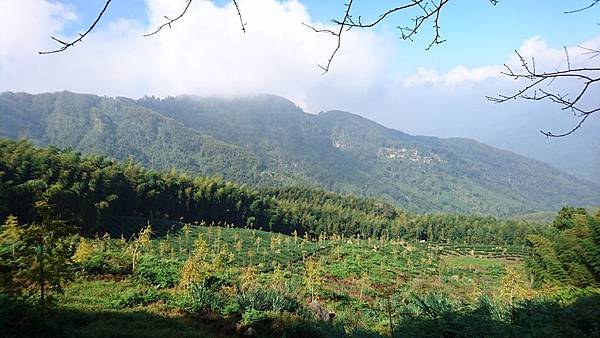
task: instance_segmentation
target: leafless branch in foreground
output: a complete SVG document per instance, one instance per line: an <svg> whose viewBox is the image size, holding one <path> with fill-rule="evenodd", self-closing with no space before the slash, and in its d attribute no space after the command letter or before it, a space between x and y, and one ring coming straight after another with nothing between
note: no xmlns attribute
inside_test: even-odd
<svg viewBox="0 0 600 338"><path fill-rule="evenodd" d="M520 69L517 73L509 66L505 64L506 71L501 73L515 80L529 80L530 83L511 95L486 96L486 98L491 101L497 103L502 103L512 100L520 99L536 101L549 101L560 106L562 110L569 110L578 120L577 124L572 128L565 132L556 134L552 132L540 130L542 134L548 137L563 137L572 134L581 127L588 117L600 110L600 106L592 107L584 107L582 100L588 95L594 95L594 90L600 83L600 67L572 67L566 47L565 52L567 65L567 69L548 72L540 72L536 70L535 60L533 57L530 62L523 57L518 51L515 51L520 63ZM551 86L557 81L567 81L574 80L580 81L582 87L572 97L568 94L562 94L553 90ZM586 51L585 55L592 55L591 58L595 57L600 54L600 50L596 50L583 47Z"/></svg>
<svg viewBox="0 0 600 338"><path fill-rule="evenodd" d="M88 35L96 26L101 19L105 14L112 0L106 0L105 4L101 11L93 22L84 33L80 33L78 38L70 42L64 41L55 37L50 38L62 45L58 49L47 51L39 51L38 53L43 55L63 52L77 43L82 42L84 37ZM167 27L171 28L171 24L182 18L187 12L193 0L185 0L185 6L181 13L176 17L172 19L166 16L165 15L166 22L159 26L156 30L144 35L146 37L156 34L164 28ZM232 0L239 18L242 31L246 32L245 24L243 20L242 14L237 0Z"/></svg>
<svg viewBox="0 0 600 338"><path fill-rule="evenodd" d="M186 4L184 8L180 14L176 17L172 19L164 15L164 17L167 21L161 25L155 30L150 33L143 35L146 37L156 34L166 27L171 28L171 24L182 18L187 12L193 0L185 0ZM233 5L234 4L240 23L242 31L246 34L246 25L243 20L241 11L237 0L232 0Z"/></svg>
<svg viewBox="0 0 600 338"><path fill-rule="evenodd" d="M571 14L584 11L589 9L600 3L600 0L592 0L590 4L584 7L573 10L563 12L565 13L563 14Z"/></svg>
<svg viewBox="0 0 600 338"><path fill-rule="evenodd" d="M161 25L156 29L149 33L143 35L146 37L151 36L158 33L159 32L165 27L171 28L171 24L182 18L186 13L190 6L193 0L185 0L186 4L184 8L180 14L176 17L172 19L168 18L170 17L164 16L164 17L167 21Z"/></svg>
<svg viewBox="0 0 600 338"><path fill-rule="evenodd" d="M537 101L549 101L560 106L562 110L569 110L578 120L575 126L565 132L556 134L550 131L539 130L542 134L548 137L565 137L577 131L592 114L600 111L600 107L595 101L591 107L584 107L581 100L588 95L593 96L596 88L600 83L600 67L593 66L589 67L572 68L569 52L564 46L567 69L550 72L540 72L536 70L534 57L529 64L516 50L521 66L521 73L514 72L509 66L505 65L507 71L501 73L516 80L525 79L531 82L513 95L499 95L494 97L486 96L488 100L497 103L502 103L511 100L521 99ZM550 89L555 81L565 81L570 80L580 80L581 86L575 96L571 96L567 93L562 94ZM600 55L600 50L581 46L577 46L585 51L581 55L588 55L590 60ZM571 14L581 12L596 6L600 0L592 0L587 6L564 12L566 14Z"/></svg>
<svg viewBox="0 0 600 338"><path fill-rule="evenodd" d="M346 8L344 16L342 21L338 21L334 20L334 22L339 22L339 28L335 31L327 29L318 29L305 23L302 24L319 33L327 33L331 34L336 37L336 46L327 62L325 66L317 65L323 70L323 74L327 73L336 54L341 47L341 43L342 35L345 30L346 25L350 29L349 23L353 22L350 15L351 8L354 0L350 0L346 5L345 3Z"/></svg>
<svg viewBox="0 0 600 338"><path fill-rule="evenodd" d="M446 42L441 38L440 29L440 16L443 8L450 0L411 0L408 2L386 10L375 19L369 22L364 23L361 16L355 17L351 11L352 1L345 5L346 9L342 19L334 19L330 21L336 26L336 29L317 29L316 27L303 23L306 26L318 33L326 33L335 36L336 40L336 45L327 62L326 66L318 65L324 71L323 75L328 72L333 60L340 48L342 43L342 33L353 28L358 28L363 29L375 27L391 16L403 14L413 10L416 11L411 23L403 26L397 26L401 33L402 40L412 40L415 35L420 31L424 23L431 19L433 21L434 37L425 50L429 50L432 46ZM489 0L491 4L496 5L499 0Z"/></svg>
<svg viewBox="0 0 600 338"><path fill-rule="evenodd" d="M60 48L54 50L46 51L39 51L38 53L43 55L46 54L51 54L65 51L66 50L74 45L79 42L82 42L84 37L88 35L95 27L105 13L112 0L107 0L104 6L95 20L84 33L80 33L78 38L70 42L63 41L55 37L50 37L57 42L62 45Z"/></svg>
<svg viewBox="0 0 600 338"><path fill-rule="evenodd" d="M246 33L246 29L245 27L246 25L243 20L241 11L239 6L237 0L232 0L236 9L239 19L242 31L245 33Z"/></svg>

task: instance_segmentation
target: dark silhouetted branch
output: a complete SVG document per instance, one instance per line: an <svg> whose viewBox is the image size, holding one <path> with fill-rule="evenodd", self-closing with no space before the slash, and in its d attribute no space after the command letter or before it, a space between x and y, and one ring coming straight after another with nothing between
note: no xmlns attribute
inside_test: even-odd
<svg viewBox="0 0 600 338"><path fill-rule="evenodd" d="M176 18L171 19L165 16L166 22L161 25L155 30L150 33L143 35L146 37L156 34L166 27L171 28L171 24L182 18L187 12L193 0L185 0L186 4L184 8L180 14ZM242 14L237 0L232 0L239 18L242 31L246 34L246 25L243 20Z"/></svg>
<svg viewBox="0 0 600 338"><path fill-rule="evenodd" d="M246 25L243 20L240 8L239 7L237 0L232 0L236 9L240 22L241 28L244 33L246 33L246 29L245 27Z"/></svg>
<svg viewBox="0 0 600 338"><path fill-rule="evenodd" d="M536 70L535 61L533 57L529 63L518 51L515 51L520 63L521 72L515 72L510 66L505 65L507 71L501 73L516 80L526 79L532 82L511 95L500 95L493 97L488 96L487 99L496 103L502 103L512 100L520 99L536 101L549 101L560 106L562 110L569 110L579 119L577 124L566 132L557 134L547 131L540 130L540 132L548 137L563 137L569 135L578 130L589 116L600 111L600 107L585 108L581 100L588 94L593 95L591 88L600 84L600 67L583 67L573 68L567 51L565 47L565 54L567 62L567 69L548 72L540 72ZM572 79L582 81L582 86L571 100L568 94L562 94L552 91L551 87L555 81L567 80ZM589 52L598 52L593 49L583 48Z"/></svg>
<svg viewBox="0 0 600 338"><path fill-rule="evenodd" d="M95 27L105 13L108 7L112 0L107 0L104 6L99 14L95 20L91 25L84 33L80 33L78 38L70 42L63 41L55 37L50 38L54 40L62 45L61 47L55 50L45 51L41 51L37 53L42 54L51 54L55 53L62 52L79 42L82 42L84 37L88 35Z"/></svg>
<svg viewBox="0 0 600 338"><path fill-rule="evenodd" d="M592 59L600 55L600 50L597 50L589 48L582 46L577 46L580 48L585 50L586 52L582 54L585 55L590 55L590 59Z"/></svg>
<svg viewBox="0 0 600 338"><path fill-rule="evenodd" d="M573 10L563 12L566 14L570 14L579 12L584 11L593 7L599 3L600 3L600 0L592 0L590 4L587 6Z"/></svg>
<svg viewBox="0 0 600 338"><path fill-rule="evenodd" d="M161 31L164 27L168 27L171 28L171 24L182 18L186 13L190 6L193 0L185 0L186 4L182 12L176 17L172 19L171 19L166 16L163 17L167 20L167 21L161 25L155 30L150 33L143 35L146 37L156 34Z"/></svg>
<svg viewBox="0 0 600 338"><path fill-rule="evenodd" d="M350 13L353 2L353 0L350 0L346 5L345 3L346 8L344 16L342 21L333 20L334 23L338 24L339 28L335 31L327 29L318 29L305 23L302 24L319 33L328 33L334 35L336 38L336 46L327 62L326 66L318 65L323 71L323 74L327 73L335 56L341 47L342 35L346 28L350 30L352 21L351 18Z"/></svg>
<svg viewBox="0 0 600 338"><path fill-rule="evenodd" d="M433 20L433 26L435 34L432 40L426 49L427 51L434 45L446 42L441 38L440 29L440 18L442 10L450 0L440 0L437 2L434 0L411 0L406 3L386 10L375 19L369 22L364 23L361 16L356 17L351 13L352 0L346 5L346 9L342 19L334 19L330 21L338 28L334 29L318 29L313 26L303 23L306 26L318 33L325 33L332 34L336 39L336 46L331 54L326 66L318 66L326 73L329 71L332 61L342 45L342 33L353 28L361 28L359 29L373 28L388 18L401 13L410 13L409 11L417 10L411 24L403 26L397 26L401 33L402 40L412 40L415 35L419 32L425 22ZM488 0L491 4L496 5L499 0Z"/></svg>

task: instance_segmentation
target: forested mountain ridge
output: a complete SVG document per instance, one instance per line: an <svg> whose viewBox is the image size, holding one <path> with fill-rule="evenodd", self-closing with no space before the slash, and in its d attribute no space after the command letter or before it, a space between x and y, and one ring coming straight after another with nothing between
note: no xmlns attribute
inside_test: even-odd
<svg viewBox="0 0 600 338"><path fill-rule="evenodd" d="M61 148L70 148L87 153L103 154L120 159L132 158L154 168L169 169L174 167L189 171L199 171L208 175L222 175L231 179L242 181L251 180L246 174L253 174L258 163L256 159L241 148L231 144L221 142L207 135L185 127L180 123L139 105L133 100L125 98L108 99L93 95L86 95L63 92L55 94L28 95L24 94L3 94L0 99L1 112L0 135L14 139L27 138L39 145L54 145Z"/></svg>
<svg viewBox="0 0 600 338"><path fill-rule="evenodd" d="M541 234L547 232L548 226L519 220L502 220L491 217L460 215L414 215L384 201L306 188L274 188L259 190L219 179L192 175L174 170L158 171L146 169L131 161L115 161L99 155L82 155L76 152L59 150L54 147L37 148L27 141L0 140L0 220L12 215L27 223L35 222L40 216L39 203L46 205L53 218L79 229L84 234L90 235L107 233L118 234L124 217L185 222L200 222L266 230L290 234L309 235L314 238L321 235L334 234L348 236L391 236L412 239L416 238L439 242L521 245L525 244L525 234ZM140 231L138 226L133 233Z"/></svg>
<svg viewBox="0 0 600 338"><path fill-rule="evenodd" d="M411 211L472 213L502 216L558 208L564 204L593 205L600 203L600 187L593 183L577 179L540 162L467 139L446 139L410 135L390 129L353 114L337 111L323 112L317 115L305 113L293 103L283 98L268 95L231 99L225 99L182 96L159 99L147 97L139 100L111 98L62 92L43 94L5 93L0 96L0 136L14 139L28 138L38 145L54 145L87 153L99 153L119 159L131 158L153 168L161 169L175 168L201 175L218 175L230 180L264 187L285 185L316 186L329 190L385 199Z"/></svg>

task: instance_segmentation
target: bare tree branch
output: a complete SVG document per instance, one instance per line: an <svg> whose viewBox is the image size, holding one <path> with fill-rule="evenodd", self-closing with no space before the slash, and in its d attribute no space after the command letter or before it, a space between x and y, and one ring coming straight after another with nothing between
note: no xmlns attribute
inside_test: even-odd
<svg viewBox="0 0 600 338"><path fill-rule="evenodd" d="M354 23L347 25L351 27L367 28L371 28L375 26L384 20L388 16L400 11L408 9L412 7L418 6L425 0L413 0L411 3L390 9L380 15L377 19L370 23L364 24L360 22L355 24ZM341 23L337 20L332 20L332 22L339 25Z"/></svg>
<svg viewBox="0 0 600 338"><path fill-rule="evenodd" d="M563 46L563 48L564 50L567 63L567 66L570 71L571 69L571 65L568 51L566 46Z"/></svg>
<svg viewBox="0 0 600 338"><path fill-rule="evenodd" d="M332 62L341 46L342 40L342 33L353 28L359 28L361 29L372 28L383 22L386 18L403 13L410 13L411 9L417 11L412 20L412 24L397 27L400 31L402 40L412 40L415 35L419 32L425 22L433 20L434 37L426 49L427 51L434 45L443 43L445 40L441 38L440 16L443 8L450 0L439 0L439 3L434 0L409 0L408 2L386 10L375 19L364 24L360 15L356 20L351 12L352 0L346 5L346 9L342 19L334 19L330 21L338 27L334 30L330 29L318 29L313 26L303 23L307 27L318 33L327 33L336 37L336 45L327 62L326 66L318 65L326 74L329 70ZM491 4L496 5L499 0L488 0Z"/></svg>
<svg viewBox="0 0 600 338"><path fill-rule="evenodd" d="M590 4L589 5L582 8L577 9L568 11L565 11L564 14L571 14L579 12L584 11L591 8L596 5L600 2L600 0L592 0Z"/></svg>
<svg viewBox="0 0 600 338"><path fill-rule="evenodd" d="M161 31L164 27L168 27L171 28L171 24L182 18L186 13L190 6L193 0L185 0L186 4L182 12L176 17L172 19L171 19L166 16L163 17L167 20L167 21L161 25L155 30L150 33L143 35L146 37L156 34Z"/></svg>
<svg viewBox="0 0 600 338"><path fill-rule="evenodd" d="M105 14L112 0L106 0L104 7L103 7L96 18L84 33L80 33L78 38L70 42L64 41L55 37L50 38L62 45L60 48L48 51L39 51L38 53L43 55L46 54L50 54L62 52L71 47L77 43L82 42L84 37L88 35L96 26L100 20ZM171 24L182 18L187 12L193 0L185 0L185 6L181 13L176 17L172 19L166 16L165 15L166 22L159 26L156 30L144 35L147 37L156 34L164 28L167 27L171 28ZM243 20L242 14L237 0L232 0L239 18L241 27L243 32L246 32L245 24Z"/></svg>
<svg viewBox="0 0 600 338"><path fill-rule="evenodd" d="M242 16L237 0L232 0L236 9L240 22L241 28L244 33L246 33L246 29L245 27L246 25L243 20Z"/></svg>
<svg viewBox="0 0 600 338"><path fill-rule="evenodd" d="M591 55L590 58L591 60L599 55L600 55L600 50L597 50L589 48L582 46L577 46L580 48L586 50L586 52L582 54L585 55Z"/></svg>
<svg viewBox="0 0 600 338"><path fill-rule="evenodd" d="M342 34L343 34L345 27L351 28L352 21L351 18L350 13L353 2L353 0L350 0L346 5L346 10L342 21L333 20L334 23L338 23L339 27L337 31L326 29L318 29L305 23L302 24L319 33L328 33L334 35L336 38L336 46L327 62L326 66L318 65L323 71L322 75L329 71L332 62L341 45Z"/></svg>
<svg viewBox="0 0 600 338"><path fill-rule="evenodd" d="M104 6L99 14L95 20L91 25L84 33L80 33L78 38L70 42L66 42L59 39L55 37L50 38L54 40L62 45L61 47L55 50L45 51L39 51L38 53L43 55L46 54L51 54L55 53L62 52L79 42L82 42L84 37L88 35L95 27L105 13L112 0L107 0Z"/></svg>
<svg viewBox="0 0 600 338"><path fill-rule="evenodd" d="M591 93L590 88L600 84L600 67L583 67L573 68L571 64L567 49L565 47L565 55L567 62L567 69L548 72L538 72L535 67L535 59L532 59L530 64L518 51L515 51L520 63L521 72L516 72L509 66L505 64L506 71L501 73L518 81L522 79L532 81L530 83L511 95L505 95L501 94L494 97L487 96L486 98L491 101L497 103L502 103L512 100L520 99L536 101L541 101L545 100L560 105L562 110L570 110L579 120L576 126L563 133L554 134L553 132L540 130L540 132L548 137L563 137L569 135L578 130L589 116L600 111L600 107L585 108L581 102L585 95ZM562 94L552 91L550 87L556 81L564 81L570 79L578 80L582 82L581 87L572 100L568 94ZM586 51L598 52L592 49L584 48Z"/></svg>
<svg viewBox="0 0 600 338"><path fill-rule="evenodd" d="M146 37L156 34L166 27L171 28L171 24L182 18L187 12L193 0L185 0L186 4L184 8L180 14L176 18L171 19L165 16L166 22L161 25L155 30L150 33L143 35ZM232 0L233 5L234 4L240 23L242 31L246 34L246 25L243 20L242 14L237 0Z"/></svg>

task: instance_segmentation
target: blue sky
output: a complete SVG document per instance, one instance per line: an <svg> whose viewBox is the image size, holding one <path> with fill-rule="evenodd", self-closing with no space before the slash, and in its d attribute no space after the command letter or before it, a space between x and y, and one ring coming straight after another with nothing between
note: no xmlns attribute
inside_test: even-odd
<svg viewBox="0 0 600 338"><path fill-rule="evenodd" d="M270 0L239 0L248 32L242 35L235 10L229 0L205 1L195 0L185 17L157 35L147 38L142 36L164 22L164 15L175 17L186 3L182 0L114 0L97 28L79 44L63 53L41 56L36 52L58 47L50 36L71 39L87 28L104 5L105 0L0 0L0 30L11 34L0 34L0 91L41 92L67 90L113 96L141 97L145 95L163 96L184 94L224 96L270 93L289 98L310 113L333 109L354 112L390 127L415 134L472 137L485 140L496 134L502 139L502 130L495 132L498 126L526 126L528 133L538 134L539 129L561 130L573 123L573 116L548 105L512 104L494 105L485 99L486 95L509 94L521 84L500 75L504 63L515 65L514 49L536 58L540 68L554 70L565 66L563 46L568 46L574 64L585 64L591 62L577 46L583 44L600 49L600 5L584 12L566 15L565 11L586 6L590 0L501 0L496 7L487 0L450 0L440 18L442 36L447 42L425 51L432 38L432 22L428 21L414 41L401 41L396 26L407 22L412 16L392 16L373 30L353 30L344 35L343 44L332 65L331 71L323 77L317 65L326 62L336 43L330 35L314 33L301 25L304 20L320 27L343 15L345 0L303 0L299 2ZM371 0L354 0L353 16L362 15L365 21L378 15L394 4L409 1ZM566 93L576 90L578 84L558 84ZM592 104L598 103L600 95L590 95L586 100Z"/></svg>
<svg viewBox="0 0 600 338"><path fill-rule="evenodd" d="M392 58L388 64L392 71L401 75L408 75L418 67L435 67L440 70L446 71L458 65L473 67L489 64L500 64L505 62L507 55L520 46L526 39L537 36L545 40L549 46L556 48L574 45L600 34L600 19L596 9L565 15L565 11L583 7L589 4L589 0L574 0L570 1L558 0L502 0L495 7L486 0L463 0L450 2L446 7L441 18L442 37L447 40L444 44L435 46L431 51L425 51L431 37L431 25L425 27L413 42L400 40L396 26L401 22L407 22L411 18L395 16L390 18L373 30L397 40L396 51L401 57ZM142 0L113 0L106 15L101 22L100 29L116 19L123 18L139 21L143 25L148 25L146 2ZM104 4L105 0L61 0L60 2L70 5L78 15L78 20L68 23L64 29L65 35L76 34L95 17ZM314 21L324 22L342 16L346 0L302 0ZM390 0L355 0L353 7L355 15L362 15L365 20L376 17L388 8L402 2ZM230 0L218 0L214 3L220 6L228 4Z"/></svg>
<svg viewBox="0 0 600 338"><path fill-rule="evenodd" d="M345 0L303 0L299 2L271 0L239 0L248 32L243 34L234 8L229 0L195 0L184 18L159 34L146 38L142 36L164 22L164 16L176 17L186 3L182 0L114 0L97 28L79 44L63 53L41 56L36 52L60 47L48 37L55 36L66 40L73 39L95 19L106 0L0 0L0 87L0 91L50 92L66 90L102 95L138 98L148 94L161 97L185 94L226 97L267 93L288 98L310 113L334 109L353 112L392 128L415 134L449 137L468 137L544 160L553 155L557 163L576 153L600 166L600 154L585 153L600 146L600 116L593 116L574 137L550 141L539 133L540 129L563 133L577 122L571 114L549 103L520 101L497 105L485 99L486 95L512 94L525 84L500 75L505 62L518 69L513 50L517 49L528 57L535 57L538 70L551 71L566 67L563 45L568 48L572 64L598 67L599 58L589 59L577 45L600 49L600 5L584 12L568 15L563 12L588 5L591 0L500 0L496 7L487 0L450 0L440 18L442 36L447 42L424 51L432 38L432 22L428 22L413 42L401 41L396 26L407 22L413 16L391 17L373 30L356 30L346 33L329 73L323 76L317 65L326 62L335 46L332 36L313 32L300 24L305 21L322 28L343 15ZM377 16L391 6L409 1L371 0L354 0L354 16L362 15L364 21ZM576 93L582 83L557 81L551 87L562 94ZM600 106L600 83L596 83L582 102L593 106Z"/></svg>

